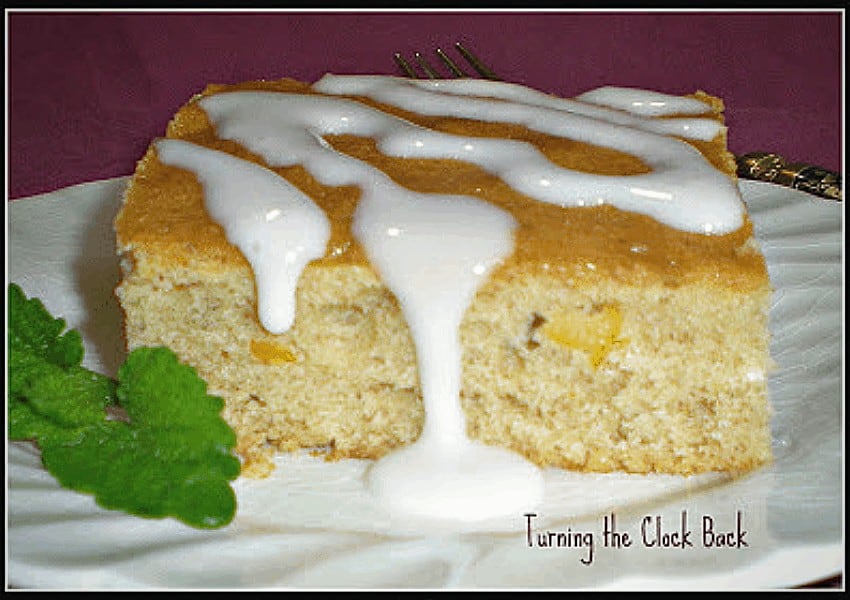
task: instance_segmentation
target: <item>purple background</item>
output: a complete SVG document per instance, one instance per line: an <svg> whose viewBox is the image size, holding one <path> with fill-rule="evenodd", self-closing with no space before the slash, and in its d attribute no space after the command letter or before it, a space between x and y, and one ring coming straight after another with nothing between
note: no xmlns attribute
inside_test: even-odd
<svg viewBox="0 0 850 600"><path fill-rule="evenodd" d="M731 150L737 153L761 150L776 151L792 161L810 162L834 170L842 170L842 12L792 12L444 12L359 12L186 13L138 12L70 13L8 12L8 198L17 198L86 181L129 174L151 139L162 134L172 113L208 83L285 76L313 82L326 72L399 74L390 56L396 50L408 55L461 40L506 79L568 96L605 84L650 88L677 94L702 89L725 98Z"/></svg>

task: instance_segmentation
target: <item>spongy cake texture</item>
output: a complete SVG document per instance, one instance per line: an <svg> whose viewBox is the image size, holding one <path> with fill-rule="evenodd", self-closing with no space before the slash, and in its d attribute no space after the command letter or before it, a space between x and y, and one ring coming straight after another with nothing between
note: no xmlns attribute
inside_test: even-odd
<svg viewBox="0 0 850 600"><path fill-rule="evenodd" d="M325 140L337 150L376 165L398 183L418 191L473 195L504 208L516 219L515 250L480 289L463 320L460 333L463 351L461 400L470 437L516 450L537 464L585 471L688 474L709 471L742 472L770 461L769 405L767 400L769 280L749 222L726 236L687 233L612 207L561 208L529 199L474 165L453 160L392 158L379 152L371 139L330 135ZM424 420L414 346L400 308L350 232L359 191L356 187L324 187L299 166L272 169L306 193L326 212L333 226L326 256L308 265L298 283L295 325L283 335L269 334L258 321L255 285L250 265L205 212L203 188L194 173L161 163L152 146L137 166L115 224L123 275L117 294L124 313L128 347L167 344L208 382L210 392L226 399L225 417L237 433L245 475L267 475L273 451L322 447L330 458L377 458L417 438ZM419 115L358 97L359 101L436 130L525 140L539 147L554 163L594 174L636 174L649 169L633 156L526 130L519 126ZM174 116L166 135L227 152L266 166L262 159L232 141L220 140L195 97ZM711 142L693 142L711 164L733 177L734 164L721 135ZM204 96L241 88L315 93L306 84L285 80L209 87ZM719 100L698 93L715 107L715 118L722 118Z"/></svg>

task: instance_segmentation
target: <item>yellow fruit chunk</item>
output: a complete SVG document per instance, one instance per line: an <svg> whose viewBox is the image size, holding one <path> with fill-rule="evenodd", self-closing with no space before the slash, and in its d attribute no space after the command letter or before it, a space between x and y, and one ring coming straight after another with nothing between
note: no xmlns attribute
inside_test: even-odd
<svg viewBox="0 0 850 600"><path fill-rule="evenodd" d="M616 307L611 305L605 305L598 310L588 313L579 309L560 312L554 315L547 315L547 320L542 328L544 335L549 339L561 345L587 353L594 367L598 367L604 360L614 345L618 342L622 324L622 315Z"/></svg>
<svg viewBox="0 0 850 600"><path fill-rule="evenodd" d="M256 340L252 340L250 344L250 348L252 355L266 365L279 365L296 361L297 359L294 353L285 347L273 341Z"/></svg>

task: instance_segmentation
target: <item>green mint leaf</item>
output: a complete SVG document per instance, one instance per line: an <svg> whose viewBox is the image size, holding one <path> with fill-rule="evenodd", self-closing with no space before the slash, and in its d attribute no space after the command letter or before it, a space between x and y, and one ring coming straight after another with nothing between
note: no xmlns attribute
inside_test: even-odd
<svg viewBox="0 0 850 600"><path fill-rule="evenodd" d="M65 320L53 318L45 308L41 301L35 298L27 299L21 288L15 284L10 284L8 288L8 316L9 350L27 350L49 362L63 367L80 365L83 357L83 346L80 334L74 330L62 333L66 328Z"/></svg>
<svg viewBox="0 0 850 600"><path fill-rule="evenodd" d="M131 425L136 433L135 443L139 448L156 447L156 456L136 465L139 478L148 477L152 486L156 480L183 491L168 500L168 510L179 510L185 519L192 519L192 524L199 527L218 526L218 522L202 514L207 511L223 515L235 512L235 495L224 483L237 477L241 467L233 452L236 442L235 434L220 416L225 401L206 394L206 383L198 377L194 369L181 363L170 349L161 347L135 349L119 370L118 400L129 415ZM168 464L168 471L163 471L161 464ZM202 498L199 493L209 494Z"/></svg>
<svg viewBox="0 0 850 600"><path fill-rule="evenodd" d="M18 397L10 397L8 405L8 436L10 440L22 440L51 439L57 436L66 436L66 430L34 409L28 402Z"/></svg>
<svg viewBox="0 0 850 600"><path fill-rule="evenodd" d="M168 348L139 348L131 352L119 370L117 381L81 367L83 345L77 331L65 331L65 321L53 318L36 299L28 300L18 286L9 285L8 427L10 439L33 439L40 447L44 466L63 486L93 495L101 506L151 518L174 517L197 528L215 528L228 524L236 514L236 496L228 483L239 475L241 465L233 453L236 436L220 415L224 400L206 394L206 385L191 367L182 364ZM107 419L106 407L119 401L129 420Z"/></svg>
<svg viewBox="0 0 850 600"><path fill-rule="evenodd" d="M233 457L229 477L225 477L196 457L182 457L175 459L150 450L161 442L158 437L120 421L111 421L100 427L94 428L75 438L61 440L54 438L42 448L44 464L64 486L93 494L99 505L109 509L115 509L150 518L175 517L192 526L200 528L213 528L225 525L231 521L236 511L236 496L227 481L238 475L238 460Z"/></svg>
<svg viewBox="0 0 850 600"><path fill-rule="evenodd" d="M30 352L11 349L9 359L10 369L9 384L10 390L19 402L25 399L31 410L61 427L71 427L86 426L104 419L104 410L107 405L114 404L116 400L116 385L114 380L77 366L63 368L39 358ZM21 439L16 431L10 431L10 438Z"/></svg>
<svg viewBox="0 0 850 600"><path fill-rule="evenodd" d="M62 429L85 425L104 419L104 407L116 401L115 382L109 378L92 372L79 366L82 359L82 343L78 333L73 330L65 332L65 321L54 319L37 299L27 300L19 286L10 284L8 296L8 386L9 438L14 440L29 439L35 440L46 435L60 435Z"/></svg>

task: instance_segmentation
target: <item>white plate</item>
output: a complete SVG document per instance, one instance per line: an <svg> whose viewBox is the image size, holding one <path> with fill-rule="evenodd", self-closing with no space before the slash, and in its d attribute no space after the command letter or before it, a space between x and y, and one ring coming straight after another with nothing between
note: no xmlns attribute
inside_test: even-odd
<svg viewBox="0 0 850 600"><path fill-rule="evenodd" d="M228 527L213 531L193 530L173 520L148 520L98 508L89 496L62 489L41 467L38 452L27 443L8 443L8 581L11 586L41 588L444 588L757 588L794 586L834 574L843 566L842 403L842 207L795 191L765 184L741 183L766 255L776 293L771 315L774 356L781 366L769 382L776 414L773 424L776 464L734 481L710 476L691 478L660 476L579 475L551 469L547 474L546 500L532 523L532 544L527 543L527 518L520 514L485 531L422 526L383 515L364 490L360 479L368 462L351 460L332 463L301 455L280 456L275 476L264 481L237 479L238 515ZM112 375L123 360L119 311L111 292L118 276L111 226L125 179L114 179L77 186L8 204L8 277L83 334L87 350L86 366ZM640 534L647 517L653 533L659 517L665 533L679 529L684 512L692 547L658 548ZM717 532L736 529L739 514L745 546L730 548L707 547L701 532L708 516ZM604 518L613 514L618 532L630 534L634 544L617 548L603 545ZM572 533L566 546L541 548L537 533Z"/></svg>

